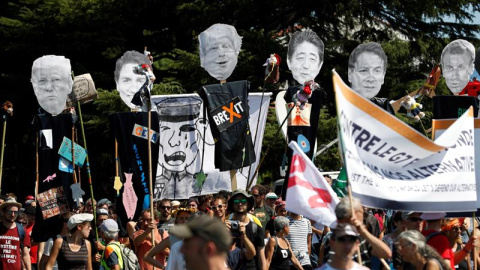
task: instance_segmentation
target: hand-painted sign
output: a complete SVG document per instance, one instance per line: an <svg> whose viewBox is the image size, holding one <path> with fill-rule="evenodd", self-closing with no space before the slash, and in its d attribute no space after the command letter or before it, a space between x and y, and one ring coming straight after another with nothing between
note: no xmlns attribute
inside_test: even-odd
<svg viewBox="0 0 480 270"><path fill-rule="evenodd" d="M135 124L133 130L132 135L142 138L147 139L148 128L137 124ZM157 143L158 141L158 133L151 129L150 128L149 136L152 143Z"/></svg>
<svg viewBox="0 0 480 270"><path fill-rule="evenodd" d="M66 137L64 137L58 153L61 156L70 161L72 161L72 144L71 140ZM86 152L84 148L79 145L75 143L74 147L75 149L75 165L82 167L84 163L86 156Z"/></svg>
<svg viewBox="0 0 480 270"><path fill-rule="evenodd" d="M242 120L249 117L243 103L240 101L239 97L236 97L230 100L225 104L214 109L211 112L214 121L220 132L221 132L236 124Z"/></svg>
<svg viewBox="0 0 480 270"><path fill-rule="evenodd" d="M54 216L61 214L67 211L67 202L66 197L61 186L59 187L50 189L42 193L38 194L38 202L42 211L43 219L47 219Z"/></svg>

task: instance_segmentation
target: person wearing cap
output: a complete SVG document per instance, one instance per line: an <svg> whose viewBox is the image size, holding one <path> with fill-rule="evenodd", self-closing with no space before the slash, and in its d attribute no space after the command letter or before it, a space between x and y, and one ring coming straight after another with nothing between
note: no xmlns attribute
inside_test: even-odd
<svg viewBox="0 0 480 270"><path fill-rule="evenodd" d="M369 232L364 222L364 209L359 198L352 197L354 214L352 215L352 208L349 197L345 197L340 200L335 209L335 213L337 218L337 223L346 223L355 226L360 236L360 248L362 260L362 264L365 266L370 267L371 261L371 257L374 256L380 259L387 259L392 256L392 252L387 244L386 244ZM331 236L332 232L329 232L322 241L321 250L319 257L319 265L323 262L327 262L330 257L329 253L330 249L330 244L329 240ZM356 253L353 259L357 260Z"/></svg>
<svg viewBox="0 0 480 270"><path fill-rule="evenodd" d="M185 224L176 226L171 231L172 235L184 239L180 251L184 256L186 265L186 269L207 270L228 269L226 265L227 254L231 246L231 237L227 229L223 223L217 219L203 215Z"/></svg>
<svg viewBox="0 0 480 270"><path fill-rule="evenodd" d="M31 270L30 253L29 255L30 243L30 235L26 233L22 225L15 222L22 205L13 198L9 198L0 206L0 210L3 214L2 224L0 227L0 244L2 252L2 256L0 256L0 269L13 270L22 269L22 262L27 270ZM21 232L23 232L23 242L22 237Z"/></svg>
<svg viewBox="0 0 480 270"><path fill-rule="evenodd" d="M422 213L410 211L411 212L405 211L407 212L402 212L402 219L404 222L405 226L407 230L416 230L420 232L422 231L423 227L423 220L421 217Z"/></svg>
<svg viewBox="0 0 480 270"><path fill-rule="evenodd" d="M330 240L331 251L332 250L334 254L331 256L331 260L316 270L357 270L370 269L364 266L363 266L352 260L352 258L359 248L360 244L360 235L354 225L347 223L339 223L336 227L332 229Z"/></svg>
<svg viewBox="0 0 480 270"><path fill-rule="evenodd" d="M91 222L94 218L92 214L83 213L81 214L76 214L70 217L67 223L67 227L70 233L68 236L56 239L52 248L50 257L48 259L46 266L46 270L52 270L56 260L58 264L58 269L78 269L85 268L88 270L92 270L92 249L90 241L87 240L89 234L92 229Z"/></svg>
<svg viewBox="0 0 480 270"><path fill-rule="evenodd" d="M264 237L264 231L259 220L255 216L248 214L248 210L253 208L254 202L254 197L246 192L247 191L239 189L234 191L231 197L228 201L227 211L231 213L226 222L228 227L232 219L241 222L246 228L246 234L249 240L252 242L256 249L256 256L251 260L245 260L245 269L265 269L266 263L264 250L265 246ZM238 247L242 246L242 240L237 238L236 243Z"/></svg>
<svg viewBox="0 0 480 270"><path fill-rule="evenodd" d="M102 209L102 208L108 211L109 206L112 205L112 202L109 200L105 198L104 198L100 200L99 200L97 204L97 209Z"/></svg>
<svg viewBox="0 0 480 270"><path fill-rule="evenodd" d="M97 213L96 224L99 229L103 222L109 218L109 211L103 208L97 208L96 215ZM93 241L95 244L94 251L93 249L93 254L99 253L97 252L99 251L103 251L105 248L105 242L101 241L97 241L92 229L92 233L90 233L89 237L89 241ZM100 206L100 202L99 200L99 204Z"/></svg>
<svg viewBox="0 0 480 270"><path fill-rule="evenodd" d="M278 198L278 196L273 192L268 192L265 197L265 201L266 205L273 209L275 208L275 203Z"/></svg>
<svg viewBox="0 0 480 270"><path fill-rule="evenodd" d="M69 235L69 230L67 226L69 218L74 214L71 212L65 212L56 217L60 218L59 219L59 225L61 226L59 235L58 233L55 238L49 238L45 243L44 247L43 254L41 257L39 264L39 269L46 269L46 265L49 258L51 254L51 252L54 242L55 239L65 237ZM53 268L53 270L58 270L58 266L57 262L55 262Z"/></svg>
<svg viewBox="0 0 480 270"><path fill-rule="evenodd" d="M254 198L255 200L255 204L254 215L259 219L261 223L263 228L265 228L266 224L274 215L274 210L269 206L265 204L265 197L267 193L267 189L264 186L260 185L256 185L251 188L251 194Z"/></svg>
<svg viewBox="0 0 480 270"><path fill-rule="evenodd" d="M100 226L100 234L106 245L102 256L101 257L101 263L100 270L105 270L112 269L119 270L124 268L122 252L120 248L120 243L115 239L118 239L118 224L114 220L110 219L106 219ZM100 257L99 253L96 258Z"/></svg>
<svg viewBox="0 0 480 270"><path fill-rule="evenodd" d="M174 199L171 203L172 207L172 211L178 210L180 208L180 204L181 204L179 201L175 200Z"/></svg>
<svg viewBox="0 0 480 270"><path fill-rule="evenodd" d="M153 230L155 245L160 244L169 234L165 231L161 231L157 229L157 225L159 221L159 216L157 211L154 212L154 218L151 217L150 209L146 209L141 212L139 222L136 224L141 228L133 234L135 250L136 254L138 258L141 269L146 270L150 270L154 267L144 261L144 257L147 253L153 247L152 240L152 232ZM166 260L166 254L161 253L155 257L163 266L165 266Z"/></svg>

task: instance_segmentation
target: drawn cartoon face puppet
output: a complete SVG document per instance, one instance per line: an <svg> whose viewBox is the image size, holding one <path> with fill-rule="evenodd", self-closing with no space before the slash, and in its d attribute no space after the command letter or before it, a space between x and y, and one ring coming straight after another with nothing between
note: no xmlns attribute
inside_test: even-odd
<svg viewBox="0 0 480 270"><path fill-rule="evenodd" d="M323 64L324 56L324 45L316 33L310 30L300 31L293 34L288 45L287 64L292 73L293 78L300 84L303 84L307 81L314 80L319 73Z"/></svg>
<svg viewBox="0 0 480 270"><path fill-rule="evenodd" d="M384 82L387 64L387 57L380 44L373 42L365 44L361 44L354 49L349 58L348 79L351 84L352 89L364 97L370 99L376 96L379 92Z"/></svg>
<svg viewBox="0 0 480 270"><path fill-rule="evenodd" d="M71 93L73 82L71 75L71 69L70 60L62 56L48 55L39 58L35 60L32 66L32 73L31 82L39 104L45 111L53 115L58 115L65 109L66 105L67 96Z"/></svg>
<svg viewBox="0 0 480 270"><path fill-rule="evenodd" d="M122 57L118 59L116 63L115 76L116 87L119 93L122 100L129 108L133 109L137 109L139 107L131 102L133 97L145 83L146 79L144 75L136 74L133 72L133 68L141 64L152 65L148 59L145 55L136 51L126 51Z"/></svg>
<svg viewBox="0 0 480 270"><path fill-rule="evenodd" d="M474 71L475 49L473 45L469 42L461 39L458 39L448 44L444 49L441 56L442 74L450 91L454 94L457 95L466 87Z"/></svg>
<svg viewBox="0 0 480 270"><path fill-rule="evenodd" d="M232 73L238 61L238 56L241 46L241 38L237 33L236 29L232 26L224 24L214 24L199 35L199 49L201 65L211 76L221 81L226 80Z"/></svg>
<svg viewBox="0 0 480 270"><path fill-rule="evenodd" d="M195 168L191 168L196 160L199 150L197 143L197 133L196 122L198 119L201 101L194 103L180 99L171 98L157 104L157 110L159 115L160 125L160 141L159 164L165 169L171 172L184 172L188 170L188 173L192 174L196 173Z"/></svg>

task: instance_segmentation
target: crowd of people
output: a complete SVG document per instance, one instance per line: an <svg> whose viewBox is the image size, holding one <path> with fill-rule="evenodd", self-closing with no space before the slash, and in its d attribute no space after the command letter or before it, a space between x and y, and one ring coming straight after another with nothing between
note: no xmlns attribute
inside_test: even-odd
<svg viewBox="0 0 480 270"><path fill-rule="evenodd" d="M141 269L319 269L323 270L342 269L473 269L474 262L480 262L479 252L472 252L478 245L478 222L471 218L445 218L445 213L396 212L392 210L368 209L356 198L342 198L336 208L337 225L332 229L291 211L286 211L286 203L267 186L255 185L250 191L240 190L200 196L181 201L165 199L156 202L153 218L150 209L145 209L136 220L124 224L117 218L115 205L107 199L89 200L74 212L66 212L56 216L60 231L46 242L38 243L30 236L35 223L35 199L29 195L23 204L17 202L18 198L11 193L1 197L0 214L1 218L0 235L0 269L129 269L136 264Z"/></svg>

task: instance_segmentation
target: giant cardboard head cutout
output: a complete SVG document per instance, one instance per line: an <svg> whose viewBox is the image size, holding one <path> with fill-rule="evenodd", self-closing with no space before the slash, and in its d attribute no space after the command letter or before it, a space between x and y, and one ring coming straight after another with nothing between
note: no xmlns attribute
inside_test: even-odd
<svg viewBox="0 0 480 270"><path fill-rule="evenodd" d="M65 109L67 97L72 91L73 81L71 75L71 69L70 60L62 56L48 55L39 58L35 60L32 66L32 73L31 82L39 104L45 111L53 115L58 115Z"/></svg>
<svg viewBox="0 0 480 270"><path fill-rule="evenodd" d="M293 34L288 45L287 64L292 73L293 77L299 84L303 84L307 81L312 80L318 75L323 64L324 54L324 45L323 43L316 33L310 30L298 32Z"/></svg>
<svg viewBox="0 0 480 270"><path fill-rule="evenodd" d="M456 95L464 89L468 83L474 71L475 49L473 45L469 42L461 39L458 39L448 44L444 49L441 56L442 74L445 79L447 86L452 93Z"/></svg>
<svg viewBox="0 0 480 270"><path fill-rule="evenodd" d="M241 38L237 33L236 29L232 26L224 24L214 24L199 35L199 49L201 65L210 75L220 81L225 80L231 75L238 61L238 56L241 46Z"/></svg>
<svg viewBox="0 0 480 270"><path fill-rule="evenodd" d="M349 58L348 79L351 84L351 88L367 99L370 99L376 96L379 92L384 81L387 65L387 57L380 44L373 42L361 44L354 49Z"/></svg>
<svg viewBox="0 0 480 270"><path fill-rule="evenodd" d="M139 106L137 106L131 102L133 97L145 83L146 79L144 75L134 73L133 68L139 65L151 65L149 59L143 54L136 51L126 51L122 57L118 59L116 63L115 76L116 88L119 93L122 100L126 105L132 109L135 109Z"/></svg>

